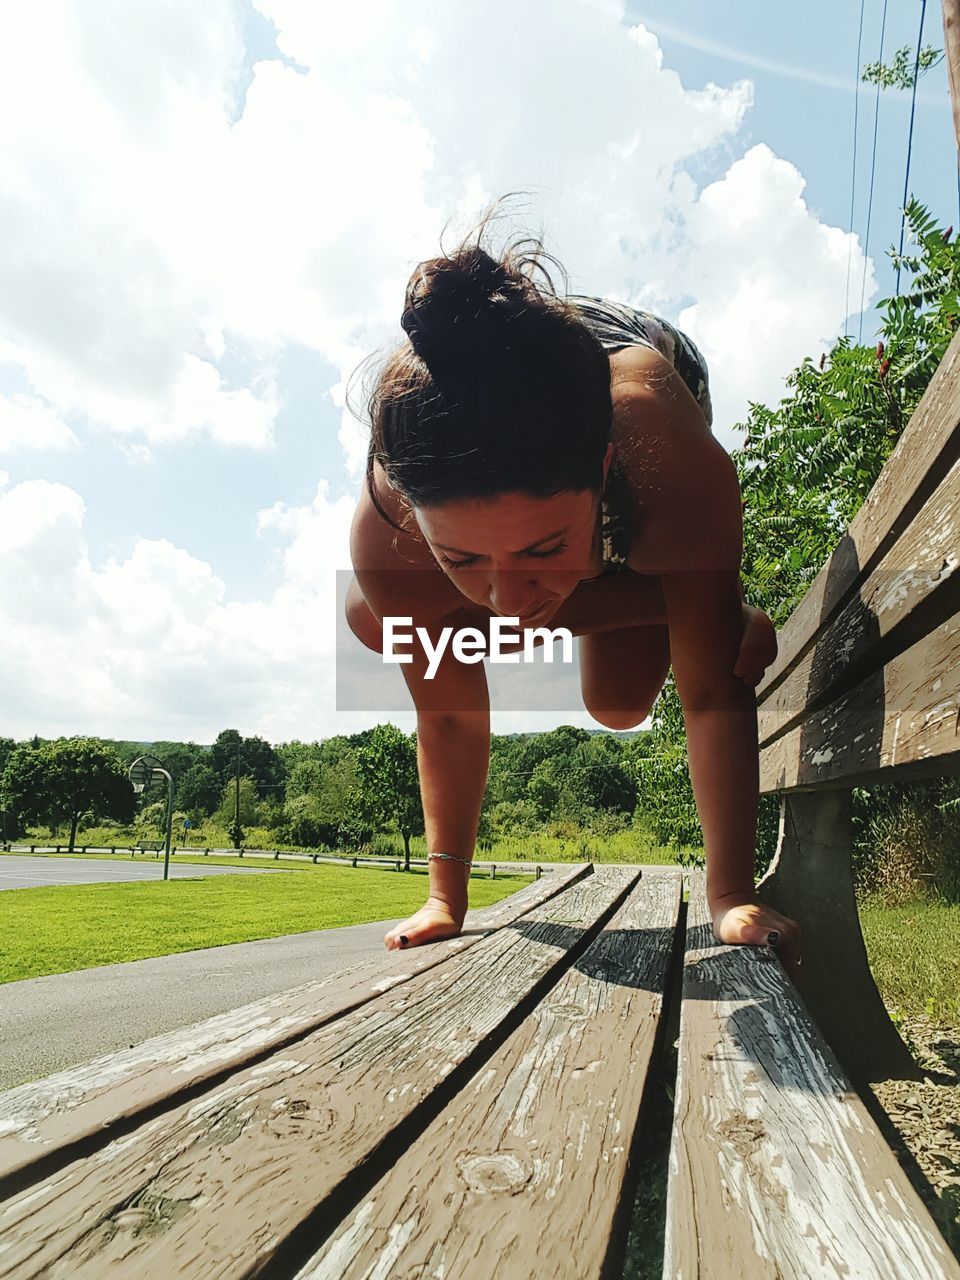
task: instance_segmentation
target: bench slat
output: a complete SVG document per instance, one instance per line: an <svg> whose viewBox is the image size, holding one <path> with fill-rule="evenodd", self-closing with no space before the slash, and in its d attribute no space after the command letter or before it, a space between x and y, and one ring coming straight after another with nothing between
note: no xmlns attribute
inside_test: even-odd
<svg viewBox="0 0 960 1280"><path fill-rule="evenodd" d="M585 954L361 1202L316 1255L297 1274L297 1280L353 1280L373 1276L495 1276L588 1280L601 1275L621 1203L623 1183L663 1006L663 992L680 909L680 869L646 875Z"/></svg>
<svg viewBox="0 0 960 1280"><path fill-rule="evenodd" d="M955 615L844 696L818 710L811 718L760 751L760 791L765 792L839 782L849 786L941 776L960 767L960 739L957 735L960 704L960 612Z"/></svg>
<svg viewBox="0 0 960 1280"><path fill-rule="evenodd" d="M321 1027L326 1023L475 945L487 932L505 927L590 873L590 864L574 864L553 872L493 905L468 917L467 928L484 931L408 952L382 952L373 960L186 1027L151 1038L129 1050L107 1053L91 1061L0 1093L0 1195L24 1185L28 1171L40 1161L46 1167L58 1152L66 1162L72 1146L96 1138L108 1141L111 1129L203 1082L210 1082Z"/></svg>
<svg viewBox="0 0 960 1280"><path fill-rule="evenodd" d="M873 567L873 560L905 530L960 452L960 333L954 337L938 369L871 490L838 545L807 590L781 634L778 657L767 670L756 691L760 702L793 666L831 615Z"/></svg>
<svg viewBox="0 0 960 1280"><path fill-rule="evenodd" d="M469 1077L508 1035L519 1004L552 982L621 902L638 877L636 869L604 868L471 949L404 983L252 1067L241 1070L197 1100L181 1104L9 1200L0 1210L4 1279L98 1280L119 1263L129 1275L178 1276L180 1280L238 1280L263 1264L297 1230L328 1220L333 1206L415 1136L455 1091L458 1077Z"/></svg>
<svg viewBox="0 0 960 1280"><path fill-rule="evenodd" d="M664 1280L774 1280L821 1280L826 1274L870 1280L959 1280L960 1267L858 1095L854 1092L775 957L759 947L724 947L714 942L702 871L691 876L682 1000L679 1068L669 1169Z"/></svg>
<svg viewBox="0 0 960 1280"><path fill-rule="evenodd" d="M836 698L857 682L866 691L873 685L863 680L960 609L960 465L958 461L919 515L864 582L851 601L825 626L782 684L764 700L758 711L759 740L763 746L793 723L811 717L810 708ZM876 717L875 702L868 709Z"/></svg>

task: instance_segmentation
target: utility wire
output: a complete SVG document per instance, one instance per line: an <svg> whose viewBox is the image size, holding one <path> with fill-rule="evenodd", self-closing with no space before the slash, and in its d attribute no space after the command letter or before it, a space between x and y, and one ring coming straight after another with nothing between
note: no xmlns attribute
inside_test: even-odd
<svg viewBox="0 0 960 1280"><path fill-rule="evenodd" d="M875 100L875 108L870 181L864 251L864 262L861 289L858 342L862 342L866 278L869 259L869 246L875 179L881 85L878 77ZM879 60L882 64L884 48L885 30L887 16L888 0L884 0L881 27Z"/></svg>
<svg viewBox="0 0 960 1280"><path fill-rule="evenodd" d="M914 68L910 115L903 200L896 280L895 296L899 297L901 269L900 259L903 255L907 204L909 196L909 181L911 162L917 88L926 6L926 0L921 0L921 16Z"/></svg>
<svg viewBox="0 0 960 1280"><path fill-rule="evenodd" d="M866 0L861 0L859 22L855 87L850 205L848 240L848 255L843 323L844 332L850 313L850 286L852 263L852 246L855 204L857 160L860 80L862 61L862 46L865 6ZM960 180L960 169L958 169L958 180Z"/></svg>

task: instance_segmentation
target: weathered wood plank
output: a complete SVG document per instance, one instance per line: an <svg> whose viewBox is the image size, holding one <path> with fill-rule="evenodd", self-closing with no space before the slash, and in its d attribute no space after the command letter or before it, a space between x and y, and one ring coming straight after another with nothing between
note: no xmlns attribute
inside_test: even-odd
<svg viewBox="0 0 960 1280"><path fill-rule="evenodd" d="M319 1252L297 1272L296 1280L355 1280L376 1275L549 1277L554 1280L600 1277L614 1232L631 1147L663 1007L663 992L680 908L681 876L678 869L646 875L578 962L336 1230Z"/></svg>
<svg viewBox="0 0 960 1280"><path fill-rule="evenodd" d="M771 691L757 711L761 747L810 716L813 709L847 692L856 683L870 701L863 710L865 718L874 719L877 710L867 678L960 609L960 477L960 462L956 462L919 515L878 564L849 603L821 631L781 684Z"/></svg>
<svg viewBox="0 0 960 1280"><path fill-rule="evenodd" d="M960 334L956 335L873 487L847 531L778 635L779 654L756 689L761 704L792 669L819 631L874 567L873 563L904 531L960 454Z"/></svg>
<svg viewBox="0 0 960 1280"><path fill-rule="evenodd" d="M939 776L960 769L960 613L955 614L857 687L815 713L810 718L760 751L760 791L764 793L827 784L848 786Z"/></svg>
<svg viewBox="0 0 960 1280"><path fill-rule="evenodd" d="M828 1275L860 1280L959 1280L960 1268L923 1204L816 1028L773 953L756 947L726 947L714 943L703 872L691 876L675 1118L669 1169L664 1280L821 1280Z"/></svg>
<svg viewBox="0 0 960 1280"><path fill-rule="evenodd" d="M373 1175L415 1137L471 1073L496 1050L535 999L580 955L638 878L636 869L602 868L527 915L461 954L389 991L252 1067L244 1068L196 1101L174 1107L86 1158L75 1161L0 1207L4 1280L99 1280L106 1274L177 1276L179 1280L223 1280L256 1275L292 1236L325 1221Z"/></svg>
<svg viewBox="0 0 960 1280"><path fill-rule="evenodd" d="M91 1061L0 1093L0 1195L19 1188L39 1162L49 1168L52 1157L72 1158L71 1148L81 1143L106 1142L117 1127L129 1125L131 1118L175 1098L185 1090L208 1084L247 1063L278 1050L386 991L472 947L490 932L505 927L590 873L590 864L571 864L570 868L554 871L491 907L467 916L466 933L459 938L406 952L386 952L331 977L303 985L187 1027L154 1037L130 1049L106 1054Z"/></svg>

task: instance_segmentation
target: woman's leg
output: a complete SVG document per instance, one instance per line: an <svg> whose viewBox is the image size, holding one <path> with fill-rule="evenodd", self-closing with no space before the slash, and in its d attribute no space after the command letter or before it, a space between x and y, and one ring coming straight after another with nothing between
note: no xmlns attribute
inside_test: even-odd
<svg viewBox="0 0 960 1280"><path fill-rule="evenodd" d="M584 635L579 638L579 653L582 693L585 707L598 722L611 729L620 730L634 728L647 718L670 669L669 633L666 625L650 625Z"/></svg>

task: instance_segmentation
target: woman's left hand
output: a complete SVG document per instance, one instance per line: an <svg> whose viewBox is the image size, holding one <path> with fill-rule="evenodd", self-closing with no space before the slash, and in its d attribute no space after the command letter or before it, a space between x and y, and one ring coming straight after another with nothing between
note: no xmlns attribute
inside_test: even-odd
<svg viewBox="0 0 960 1280"><path fill-rule="evenodd" d="M754 687L760 682L767 667L776 659L778 651L776 628L766 613L743 602L742 606L744 627L739 650L733 671L747 685Z"/></svg>
<svg viewBox="0 0 960 1280"><path fill-rule="evenodd" d="M729 944L747 944L771 946L791 979L796 982L797 972L801 965L801 929L797 922L755 899L727 907L721 903L717 909L712 909L714 938L719 942ZM780 935L775 942L770 942L768 937L774 930Z"/></svg>

